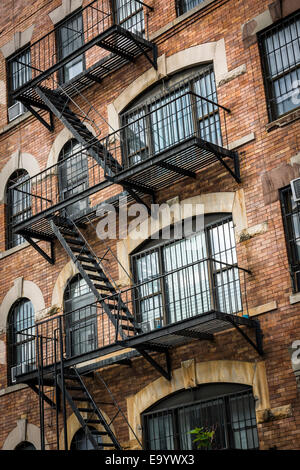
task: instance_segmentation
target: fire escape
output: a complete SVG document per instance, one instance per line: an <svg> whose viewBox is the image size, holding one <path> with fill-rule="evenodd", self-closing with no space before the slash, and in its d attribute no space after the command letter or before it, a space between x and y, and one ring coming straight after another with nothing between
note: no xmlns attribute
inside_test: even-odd
<svg viewBox="0 0 300 470"><path fill-rule="evenodd" d="M100 411L88 389L86 378L96 370L112 363L131 366L129 355L120 354L114 359L96 361L100 357L132 347L132 356L141 355L167 379L171 380L170 348L191 340L214 340L214 334L232 328L236 328L258 353L262 354L261 332L258 322L241 315L230 314L221 309L216 289L205 312L152 331L144 331L136 316L141 286L134 286L122 291L115 284L104 264L104 258L98 258L83 232L97 213L95 206L87 213L71 214L68 208L83 199L115 185L121 185L129 201L147 202L149 197L153 199L158 191L184 178L195 178L198 171L216 163L225 168L235 181L240 182L238 154L221 145L205 139L199 130L186 130L166 145L149 144L145 157L134 161L123 158L127 141L132 133L151 125L151 112L102 138L92 116L99 113L82 92L94 83L101 83L110 74L130 63L135 64L142 56L157 69L157 47L146 36L143 15L138 16L141 23L134 29L131 22L122 21L122 8L111 2L96 0L82 9L81 46L63 57L56 52L57 28L30 46L31 64L19 63L24 67L31 67L31 79L14 92L14 98L22 103L52 133L54 116L62 122L81 146L80 151L69 159L76 158L80 168L84 164L89 176L89 183L78 192L70 190L68 198L61 198L56 178L61 166L69 163L64 161L44 170L24 183L13 186L10 191L25 193L25 205L30 198L30 209L25 219L15 222L14 231L22 235L51 265L55 263L54 243L58 240L78 270L96 299L91 311L97 323L106 333L97 346L87 347L75 354L70 348L64 315L58 315L42 321L22 333L30 338L25 366L16 373L16 381L28 384L39 395L42 447L45 446L45 406L55 411L57 430L56 448L59 444L58 430L61 423L64 429L64 445L67 449L67 402L75 415L94 449L122 448L112 430L112 423ZM60 81L61 71L68 63L91 49L99 59L66 83ZM194 93L186 92L190 103L184 111L191 114L191 106L210 106L223 113L221 125L225 127L225 115L229 113L228 109ZM133 14L138 7L147 19L152 9L142 2L129 0L127 7ZM217 263L220 271L228 269L222 261L210 258L204 261L213 268ZM112 399L111 405L125 417L112 395L107 385L102 382ZM165 356L165 367L159 363L156 354ZM38 241L49 243L50 250L42 249ZM255 341L246 333L247 328L255 332ZM239 267L235 268L245 276L250 272ZM118 205L118 197L112 197L108 202ZM90 131L89 123L97 130L96 135ZM167 108L162 105L162 115L167 116ZM166 125L170 127L173 121L168 120ZM32 362L32 349L36 358ZM94 429L100 425L101 431Z"/></svg>

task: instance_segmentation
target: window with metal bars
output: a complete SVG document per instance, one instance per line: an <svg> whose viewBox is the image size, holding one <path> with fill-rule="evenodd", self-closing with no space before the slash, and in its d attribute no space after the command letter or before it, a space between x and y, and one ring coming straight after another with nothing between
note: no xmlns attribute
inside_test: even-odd
<svg viewBox="0 0 300 470"><path fill-rule="evenodd" d="M126 167L131 166L145 159L150 155L154 155L197 134L205 140L222 146L221 132L218 106L204 101L197 97L201 96L217 103L217 98L213 64L203 67L195 73L188 71L160 84L151 91L138 99L133 106L121 115L122 126L126 126L122 132L123 148L123 160Z"/></svg>
<svg viewBox="0 0 300 470"><path fill-rule="evenodd" d="M94 450L94 448L91 443L89 439L88 439L85 431L81 427L74 435L72 439L70 449L71 451L84 450ZM94 427L90 426L88 426L89 430L92 431L94 439L95 439L98 444L102 444L103 441L100 432L97 431Z"/></svg>
<svg viewBox="0 0 300 470"><path fill-rule="evenodd" d="M31 216L31 208L30 181L28 173L25 170L21 169L14 172L8 180L6 193L7 197L6 213L7 221L7 225L6 248L9 249L19 245L25 241L22 236L14 232L14 225L26 219ZM18 188L14 188L16 184Z"/></svg>
<svg viewBox="0 0 300 470"><path fill-rule="evenodd" d="M217 214L212 216L206 216L205 229L191 236L177 240L173 238L173 232L171 232L171 239L167 241L159 240L150 240L136 253L132 255L132 268L137 286L135 296L135 313L138 321L145 330L151 330L205 313L215 309L225 313L236 313L242 310L242 302L235 244L234 230L232 220L228 215Z"/></svg>
<svg viewBox="0 0 300 470"><path fill-rule="evenodd" d="M88 178L88 164L87 153L83 149L81 152L82 146L74 139L72 139L66 143L62 149L59 156L58 177L60 200L66 200L75 195L80 193L88 188L89 181ZM66 209L67 213L71 216L85 210L89 204L89 198L81 198L79 201L69 205Z"/></svg>
<svg viewBox="0 0 300 470"><path fill-rule="evenodd" d="M58 61L63 59L75 51L84 44L84 37L82 13L80 10L76 15L72 14L71 18L64 19L57 29L56 32L57 51ZM59 78L61 83L65 83L84 71L85 67L85 57L83 53L71 60L59 70Z"/></svg>
<svg viewBox="0 0 300 470"><path fill-rule="evenodd" d="M289 186L280 190L281 207L284 227L290 271L292 280L293 292L300 292L300 204L294 201L292 194L291 187Z"/></svg>
<svg viewBox="0 0 300 470"><path fill-rule="evenodd" d="M85 280L79 274L71 279L66 288L64 294L64 311L65 317L66 339L67 354L71 356L79 355L88 352L97 348L97 313L95 304L92 305L96 300L94 295L91 291Z"/></svg>
<svg viewBox="0 0 300 470"><path fill-rule="evenodd" d="M11 382L17 374L28 372L36 367L35 360L35 345L34 308L32 302L26 298L21 298L11 308L8 319L9 333L9 381Z"/></svg>
<svg viewBox="0 0 300 470"><path fill-rule="evenodd" d="M118 24L127 30L133 33L138 34L143 36L145 33L145 26L143 6L142 4L136 1L132 0L115 0L115 4L117 20Z"/></svg>
<svg viewBox="0 0 300 470"><path fill-rule="evenodd" d="M298 12L270 27L259 35L259 42L266 93L268 111L270 122L284 114L300 106L298 92L300 85L300 9Z"/></svg>
<svg viewBox="0 0 300 470"><path fill-rule="evenodd" d="M179 16L183 14L192 9L204 1L205 0L175 0L177 16Z"/></svg>
<svg viewBox="0 0 300 470"><path fill-rule="evenodd" d="M255 410L255 402L251 387L243 385L223 383L224 384L210 384L186 391L179 392L164 399L142 414L144 445L147 450L193 450L197 448L193 441L193 436L189 432L196 427L202 427L206 430L214 430L214 437L212 441L212 449L259 449Z"/></svg>
<svg viewBox="0 0 300 470"><path fill-rule="evenodd" d="M31 47L27 46L20 51L9 58L7 63L9 80L8 83L8 105L11 106L17 102L12 99L12 92L18 89L32 79L31 58L30 48Z"/></svg>

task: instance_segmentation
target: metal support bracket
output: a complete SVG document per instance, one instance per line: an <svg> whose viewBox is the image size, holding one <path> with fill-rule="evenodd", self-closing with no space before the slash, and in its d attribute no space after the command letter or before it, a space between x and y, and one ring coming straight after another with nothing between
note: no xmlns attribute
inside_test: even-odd
<svg viewBox="0 0 300 470"><path fill-rule="evenodd" d="M256 345L240 326L236 324L236 323L232 318L228 316L228 320L251 346L254 348L257 353L261 356L264 354L262 344L262 339L263 335L261 330L260 325L258 320L255 320L255 324L254 329L255 327L256 341Z"/></svg>
<svg viewBox="0 0 300 470"><path fill-rule="evenodd" d="M51 241L47 241L50 245L50 257L30 236L22 233L23 238L37 251L42 255L44 259L50 263L52 265L56 264L55 263L55 260L54 243L51 239Z"/></svg>
<svg viewBox="0 0 300 470"><path fill-rule="evenodd" d="M171 381L172 376L171 375L171 362L169 352L170 351L166 350L164 352L166 360L166 369L165 369L149 354L143 348L139 346L140 347L136 347L136 349L153 367L165 378L169 381Z"/></svg>

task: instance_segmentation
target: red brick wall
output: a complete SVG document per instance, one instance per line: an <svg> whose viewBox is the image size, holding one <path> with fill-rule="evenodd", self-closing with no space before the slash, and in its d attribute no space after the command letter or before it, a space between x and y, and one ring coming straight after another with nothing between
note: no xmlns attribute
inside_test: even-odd
<svg viewBox="0 0 300 470"><path fill-rule="evenodd" d="M261 175L288 162L299 150L299 121L293 122L287 126L267 132L268 119L258 45L254 43L249 47L245 47L242 38L241 26L267 9L269 2L265 0L217 0L209 6L158 37L156 41L160 55L170 56L179 51L192 46L218 40L224 38L229 72L240 65L246 64L246 73L219 87L217 91L219 103L232 109L228 121L228 135L230 143L252 132L257 138L240 149L242 184L238 185L219 164L199 172L195 181L184 181L158 193L158 201L164 201L180 194L181 199L204 193L234 191L243 187L249 227L268 221L268 231L237 245L239 264L251 270L253 274L248 279L248 300L250 308L268 303L274 300L279 304L277 310L259 316L264 336L264 346L271 407L292 404L293 417L259 425L260 442L263 449L275 445L283 449L300 448L300 409L295 377L292 371L288 348L293 341L300 338L300 326L298 318L298 305L290 305L291 286L279 200L267 205L264 200ZM56 263L51 267L31 246L0 260L1 277L0 302L12 286L14 279L21 276L36 283L43 293L46 307L50 307L53 288L58 275L69 259L56 242ZM52 144L63 126L55 117L55 132L50 134L35 118L30 118L0 135L0 172L16 149L34 155L42 169L46 168L47 160ZM248 361L258 360L258 356L237 333L231 331L218 336L215 343L196 343L172 351L172 368L180 367L180 361L194 357L198 361L229 359ZM59 5L59 1L42 2L19 1L14 1L14 9L7 7L1 13L0 29L5 31L1 34L0 46L12 39L14 31L23 30L35 23L32 42L51 29L52 24L47 14ZM107 120L107 107L131 82L148 69L149 65L145 58L139 58L135 66L129 65L105 79L100 87L97 83L83 93L91 102ZM128 380L128 368L120 367L105 370L104 375L124 410L126 406L125 399L155 379L158 374L139 358L130 371L132 380ZM38 403L33 391L22 391L0 397L0 415L5 417L0 426L0 448L22 414L27 414L29 421L38 425ZM149 2L155 10L149 14L149 30L151 34L176 18L174 1L162 2L154 1ZM89 229L86 234L99 256L106 248L96 238L93 230ZM119 418L116 425L121 440L128 440L128 430ZM0 251L5 251L5 236L3 220L4 206L1 213ZM109 130L97 114L91 112L104 137ZM0 383L2 388L7 387L6 366L0 364ZM6 106L3 102L0 106L1 111L0 126L7 125ZM0 80L6 80L4 57L0 54ZM120 190L111 187L96 197L104 199ZM111 272L114 279L118 278L117 265L111 265ZM102 396L102 392L94 382L94 392ZM51 428L46 430L49 441L53 440ZM78 97L78 102L86 109L87 105ZM116 251L115 243L111 247Z"/></svg>

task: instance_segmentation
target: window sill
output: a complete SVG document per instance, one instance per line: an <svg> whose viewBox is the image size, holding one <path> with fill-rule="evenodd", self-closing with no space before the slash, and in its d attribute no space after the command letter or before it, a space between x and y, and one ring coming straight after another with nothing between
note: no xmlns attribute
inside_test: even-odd
<svg viewBox="0 0 300 470"><path fill-rule="evenodd" d="M25 242L21 244L5 251L4 252L0 252L0 260L18 252L28 247L29 245L29 243L27 242Z"/></svg>
<svg viewBox="0 0 300 470"><path fill-rule="evenodd" d="M13 120L6 125L1 128L0 129L0 135L12 129L22 122L29 118L29 117L33 115L28 111L26 112L17 118Z"/></svg>
<svg viewBox="0 0 300 470"><path fill-rule="evenodd" d="M290 304L292 305L300 302L300 292L295 293L291 294L289 300L290 300Z"/></svg>
<svg viewBox="0 0 300 470"><path fill-rule="evenodd" d="M199 11L205 8L215 1L216 0L204 0L203 2L196 6L192 9L186 12L179 16L171 22L164 26L153 34L150 34L149 40L152 41L166 32L172 28L186 19L192 16Z"/></svg>
<svg viewBox="0 0 300 470"><path fill-rule="evenodd" d="M26 388L28 388L28 385L22 384L15 384L17 385L12 385L5 388L1 390L0 391L0 397L11 393L17 392Z"/></svg>
<svg viewBox="0 0 300 470"><path fill-rule="evenodd" d="M299 119L300 117L300 107L296 109L291 111L282 116L276 120L271 122L270 123L266 125L266 130L267 132L271 132L272 130L280 128L290 124L291 123Z"/></svg>

